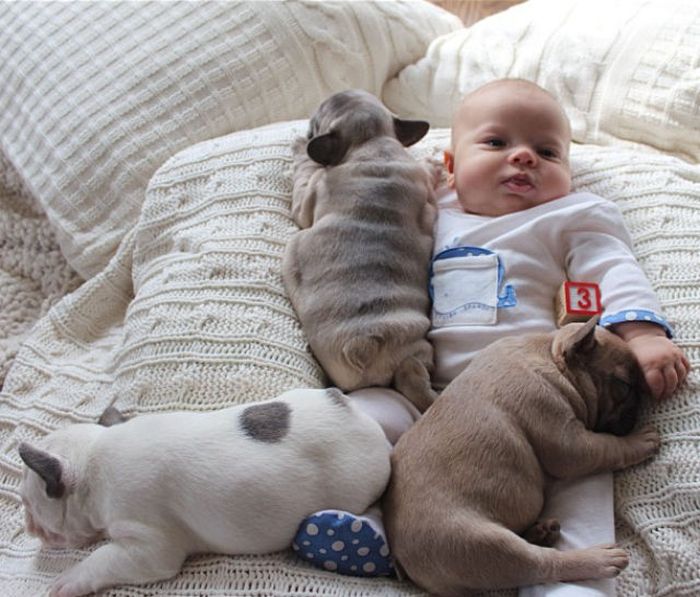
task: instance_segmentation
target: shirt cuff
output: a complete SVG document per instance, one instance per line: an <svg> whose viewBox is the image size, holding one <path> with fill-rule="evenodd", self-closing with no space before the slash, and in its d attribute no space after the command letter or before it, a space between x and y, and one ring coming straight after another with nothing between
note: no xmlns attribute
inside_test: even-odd
<svg viewBox="0 0 700 597"><path fill-rule="evenodd" d="M652 323L662 327L669 338L673 338L674 335L673 330L665 318L652 311L640 309L631 309L617 312L613 314L601 317L599 324L606 328L619 323L628 322L641 322Z"/></svg>

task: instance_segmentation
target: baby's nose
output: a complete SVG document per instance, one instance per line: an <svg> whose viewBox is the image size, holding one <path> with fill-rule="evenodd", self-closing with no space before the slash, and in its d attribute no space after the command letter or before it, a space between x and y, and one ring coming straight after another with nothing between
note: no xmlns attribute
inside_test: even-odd
<svg viewBox="0 0 700 597"><path fill-rule="evenodd" d="M521 145L514 147L509 157L511 163L520 165L535 166L537 162L537 155L531 148L525 145Z"/></svg>

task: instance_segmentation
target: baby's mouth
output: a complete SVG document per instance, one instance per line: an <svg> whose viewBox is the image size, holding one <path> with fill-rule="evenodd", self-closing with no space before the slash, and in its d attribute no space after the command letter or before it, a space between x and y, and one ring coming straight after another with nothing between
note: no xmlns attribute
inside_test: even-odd
<svg viewBox="0 0 700 597"><path fill-rule="evenodd" d="M517 174L506 179L503 183L511 192L520 193L525 193L535 188L530 176L526 174Z"/></svg>

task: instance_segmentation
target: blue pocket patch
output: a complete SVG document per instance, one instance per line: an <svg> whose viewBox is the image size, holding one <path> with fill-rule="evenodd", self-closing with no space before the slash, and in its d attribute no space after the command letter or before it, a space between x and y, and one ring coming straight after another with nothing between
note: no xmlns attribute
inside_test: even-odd
<svg viewBox="0 0 700 597"><path fill-rule="evenodd" d="M478 247L462 246L445 250L436 255L431 265L429 293L433 302L433 327L448 325L492 325L497 322L497 308L510 308L517 304L515 289L509 284L503 285L505 269L499 256L492 251Z"/></svg>

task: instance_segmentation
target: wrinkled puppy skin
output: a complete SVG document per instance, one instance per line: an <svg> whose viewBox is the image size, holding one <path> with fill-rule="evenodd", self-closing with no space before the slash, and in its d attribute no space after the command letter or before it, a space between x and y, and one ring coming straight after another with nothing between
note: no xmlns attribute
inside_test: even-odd
<svg viewBox="0 0 700 597"><path fill-rule="evenodd" d="M613 577L627 566L626 552L611 545L564 551L551 548L559 534L558 520L538 520L543 508L545 478L567 479L629 467L654 455L660 443L658 432L649 426L630 433L636 421L640 401L650 395L638 363L622 339L596 325L597 318L585 324L571 324L552 334L534 334L503 339L486 348L444 391L428 412L399 440L392 455L392 477L384 501L385 522L395 561L408 577L424 589L441 596L464 595L476 591L544 583Z"/></svg>
<svg viewBox="0 0 700 597"><path fill-rule="evenodd" d="M352 90L333 95L322 104L311 119L308 137L294 142L294 181L291 216L300 228L286 247L282 272L285 285L313 352L333 384L345 391L371 386L393 386L424 412L436 396L429 383L433 362L432 348L426 338L430 325L429 315L428 276L432 248L435 213L435 167L414 159L404 148L418 141L428 132L428 122L402 120L393 116L376 97L364 91Z"/></svg>

